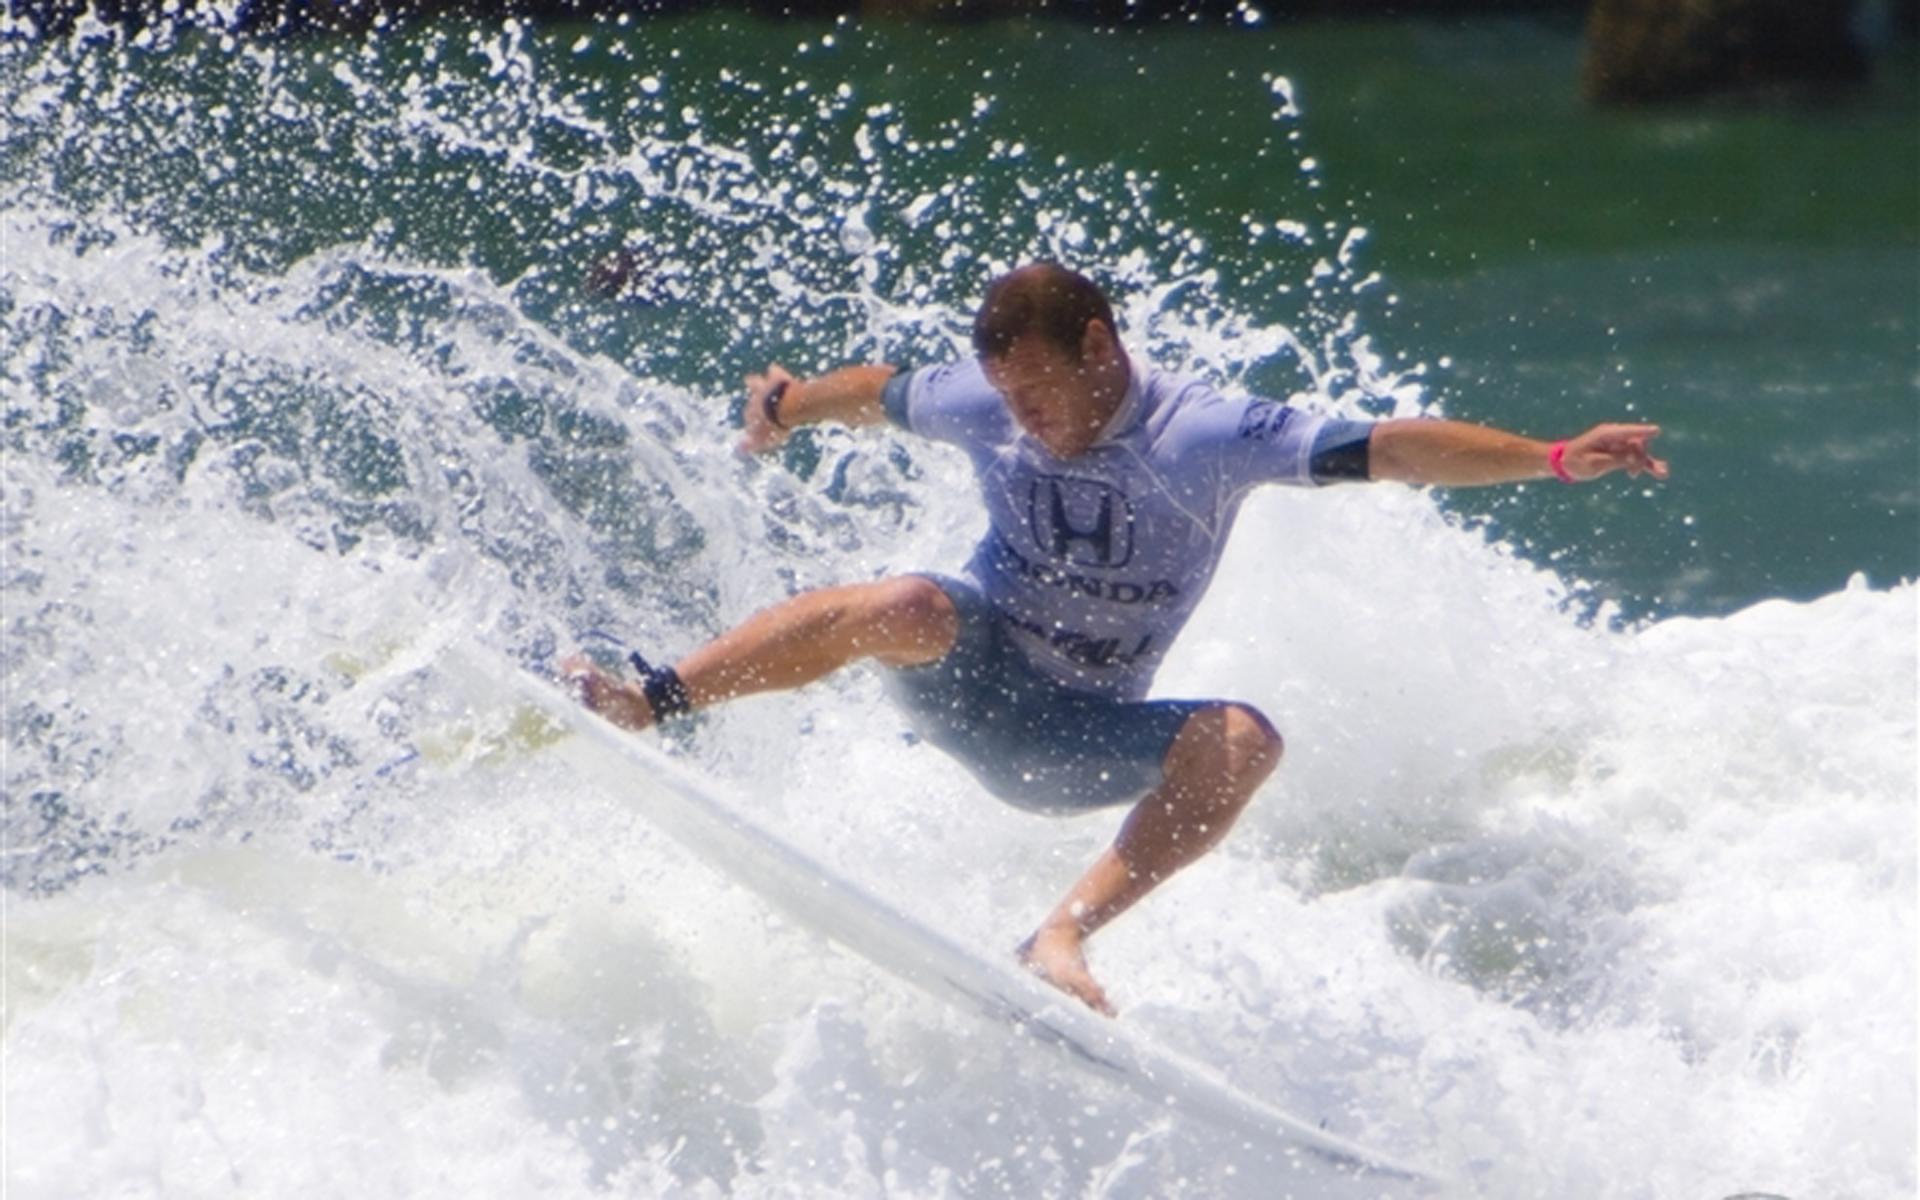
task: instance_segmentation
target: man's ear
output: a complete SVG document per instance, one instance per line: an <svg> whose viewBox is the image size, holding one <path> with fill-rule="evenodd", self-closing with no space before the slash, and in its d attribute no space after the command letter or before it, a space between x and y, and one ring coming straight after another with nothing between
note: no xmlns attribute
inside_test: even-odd
<svg viewBox="0 0 1920 1200"><path fill-rule="evenodd" d="M1103 361L1112 355L1118 344L1116 334L1105 322L1095 318L1088 321L1084 329L1080 345L1081 361Z"/></svg>

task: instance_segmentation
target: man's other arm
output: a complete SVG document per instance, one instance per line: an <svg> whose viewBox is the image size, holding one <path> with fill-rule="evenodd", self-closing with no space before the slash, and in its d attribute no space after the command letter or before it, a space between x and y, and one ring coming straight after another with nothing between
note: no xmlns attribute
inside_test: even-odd
<svg viewBox="0 0 1920 1200"><path fill-rule="evenodd" d="M885 384L897 371L890 365L867 365L844 367L812 379L800 380L775 363L765 374L747 375L748 400L739 448L742 453L759 454L779 447L798 426L823 422L855 426L881 424L887 419L882 397ZM780 384L786 385L778 403L778 427L768 418L767 397Z"/></svg>
<svg viewBox="0 0 1920 1200"><path fill-rule="evenodd" d="M1561 444L1535 440L1489 427L1445 420L1406 419L1383 421L1374 427L1367 446L1369 477L1423 485L1468 486L1515 482L1555 476L1554 447ZM1559 460L1560 473L1571 481L1587 481L1620 470L1665 480L1669 465L1651 454L1648 443L1660 432L1658 425L1607 424L1565 441Z"/></svg>

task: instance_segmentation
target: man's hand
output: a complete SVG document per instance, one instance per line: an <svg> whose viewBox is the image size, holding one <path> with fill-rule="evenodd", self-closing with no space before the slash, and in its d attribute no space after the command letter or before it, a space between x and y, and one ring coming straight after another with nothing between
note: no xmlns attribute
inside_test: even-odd
<svg viewBox="0 0 1920 1200"><path fill-rule="evenodd" d="M1598 426L1567 442L1562 464L1568 475L1579 481L1591 480L1621 469L1636 477L1645 474L1659 480L1667 479L1669 472L1667 462L1654 457L1649 450L1649 441L1660 433L1660 427L1653 425L1606 424Z"/></svg>
<svg viewBox="0 0 1920 1200"><path fill-rule="evenodd" d="M576 653L560 662L558 672L560 680L572 690L584 706L623 727L638 732L653 724L652 710L641 688L602 670L586 654Z"/></svg>
<svg viewBox="0 0 1920 1200"><path fill-rule="evenodd" d="M740 453L750 455L767 453L781 446L791 434L791 422L783 421L789 427L784 429L774 425L766 415L766 398L778 384L785 383L788 387L781 403L786 407L799 390L799 381L777 363L769 366L765 375L753 374L746 377L748 399L744 415L743 433L737 447Z"/></svg>

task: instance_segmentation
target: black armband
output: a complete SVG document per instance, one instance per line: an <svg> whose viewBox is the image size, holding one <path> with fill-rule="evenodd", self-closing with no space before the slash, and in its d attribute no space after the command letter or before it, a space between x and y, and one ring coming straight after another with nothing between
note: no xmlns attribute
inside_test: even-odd
<svg viewBox="0 0 1920 1200"><path fill-rule="evenodd" d="M1370 479L1370 438L1376 423L1333 418L1325 422L1315 435L1309 456L1309 473L1315 483L1365 481Z"/></svg>
<svg viewBox="0 0 1920 1200"><path fill-rule="evenodd" d="M691 711L691 700L684 683L671 667L654 668L638 651L630 653L629 660L641 677L643 693L657 723Z"/></svg>

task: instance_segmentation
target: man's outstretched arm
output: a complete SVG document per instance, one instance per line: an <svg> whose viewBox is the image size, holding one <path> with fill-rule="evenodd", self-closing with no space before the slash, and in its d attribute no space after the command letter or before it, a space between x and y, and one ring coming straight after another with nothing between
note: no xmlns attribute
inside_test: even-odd
<svg viewBox="0 0 1920 1200"><path fill-rule="evenodd" d="M1444 420L1406 419L1385 421L1374 427L1367 447L1370 478L1426 485L1467 486L1506 483L1560 475L1575 482L1595 479L1618 470L1665 480L1669 464L1651 454L1648 443L1660 432L1658 425L1601 425L1563 443L1539 441L1489 427ZM1554 446L1564 445L1556 472Z"/></svg>
<svg viewBox="0 0 1920 1200"><path fill-rule="evenodd" d="M883 423L886 417L882 396L885 383L896 373L893 366L871 365L844 367L812 379L800 380L775 363L764 375L747 375L748 398L739 448L743 453L758 454L777 448L798 426L823 422L859 426ZM768 396L784 384L777 406L778 425L769 417Z"/></svg>

